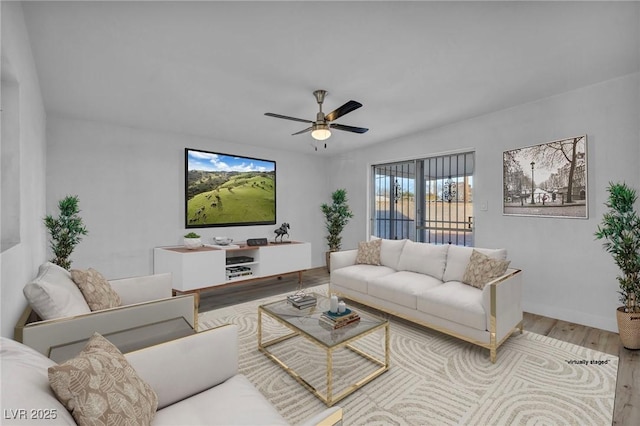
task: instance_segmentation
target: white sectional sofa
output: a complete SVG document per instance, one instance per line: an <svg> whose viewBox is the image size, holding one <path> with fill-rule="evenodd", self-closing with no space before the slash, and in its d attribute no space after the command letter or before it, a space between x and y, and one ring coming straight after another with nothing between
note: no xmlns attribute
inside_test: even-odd
<svg viewBox="0 0 640 426"><path fill-rule="evenodd" d="M506 260L506 250L464 247L452 245L437 245L406 240L392 240L382 239L380 243L378 262L357 263L358 249L330 253L330 292L489 349L491 362L496 362L497 349L517 327L522 332L523 315L521 306L522 274L519 269L508 269L501 275L486 282L483 289L463 283L474 250L494 259Z"/></svg>
<svg viewBox="0 0 640 426"><path fill-rule="evenodd" d="M126 358L136 372L157 394L158 407L151 425L288 425L286 421L261 393L249 381L246 377L238 373L238 346L236 325L228 325L126 354ZM54 362L31 348L6 338L0 338L0 362L2 366L2 397L1 404L5 413L2 424L65 425L76 425L75 420L63 404L59 402L49 385L48 369ZM331 407L311 416L302 425L328 425L341 424L343 410L339 407Z"/></svg>

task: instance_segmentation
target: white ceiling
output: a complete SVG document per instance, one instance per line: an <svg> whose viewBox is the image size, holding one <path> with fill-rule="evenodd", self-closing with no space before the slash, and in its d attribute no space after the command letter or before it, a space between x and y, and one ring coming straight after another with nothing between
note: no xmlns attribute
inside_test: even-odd
<svg viewBox="0 0 640 426"><path fill-rule="evenodd" d="M335 121L342 124L371 128L363 135L334 131L327 148L317 153L334 154L397 138L632 73L640 70L639 2L610 3L576 2L192 2L26 2L23 7L47 112L61 115L293 151L313 152L310 134L289 136L307 125L263 116L266 111L313 120L318 109L311 91L321 88L330 91L323 108L327 113L353 98L365 106Z"/></svg>

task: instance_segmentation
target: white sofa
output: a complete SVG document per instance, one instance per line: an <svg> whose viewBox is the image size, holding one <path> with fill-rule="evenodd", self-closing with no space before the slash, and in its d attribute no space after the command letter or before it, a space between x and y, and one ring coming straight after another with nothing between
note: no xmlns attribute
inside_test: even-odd
<svg viewBox="0 0 640 426"><path fill-rule="evenodd" d="M57 265L48 262L40 266L38 276L25 286L24 292L29 304L14 329L14 338L48 356L52 347L89 338L95 331L103 335L181 317L185 319L193 329L197 329L197 311L193 294L172 297L172 275L167 273L112 280L108 282L121 299L121 306L97 311L91 311L82 294L72 279L70 273Z"/></svg>
<svg viewBox="0 0 640 426"><path fill-rule="evenodd" d="M491 280L481 289L462 282L472 253L474 249L494 259L506 259L506 249L497 250L446 245L437 245L406 240L389 240L383 239L380 246L379 265L356 263L358 250L349 250L331 253L330 266L330 292L481 346L490 350L490 360L496 362L497 349L517 327L521 333L523 316L521 304L522 285L521 270L509 268L503 275Z"/></svg>
<svg viewBox="0 0 640 426"><path fill-rule="evenodd" d="M126 354L126 358L141 378L148 383L158 396L158 408L151 425L287 425L286 421L268 401L249 381L246 377L238 373L238 346L236 325L228 325ZM4 411L3 425L25 424L42 425L75 425L74 418L58 400L49 385L47 369L56 363L32 349L12 340L0 338L0 363L2 367L2 407ZM341 423L342 411L340 407L332 407L310 417L303 425L332 425Z"/></svg>

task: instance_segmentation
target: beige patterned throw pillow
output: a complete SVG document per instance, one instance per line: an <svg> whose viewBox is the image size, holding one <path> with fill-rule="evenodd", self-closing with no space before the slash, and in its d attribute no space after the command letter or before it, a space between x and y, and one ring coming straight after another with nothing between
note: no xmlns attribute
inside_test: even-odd
<svg viewBox="0 0 640 426"><path fill-rule="evenodd" d="M356 264L380 265L381 239L377 239L367 242L360 242L358 247L358 251L356 259Z"/></svg>
<svg viewBox="0 0 640 426"><path fill-rule="evenodd" d="M92 311L107 309L120 306L121 304L121 298L113 289L107 280L97 271L90 267L87 271L73 269L70 271L72 279L80 289L87 303Z"/></svg>
<svg viewBox="0 0 640 426"><path fill-rule="evenodd" d="M158 402L157 395L149 385L141 379L119 350L110 342L96 332L78 356L59 365L49 367L48 372L49 383L59 401L70 411L78 425L149 425L155 414Z"/></svg>
<svg viewBox="0 0 640 426"><path fill-rule="evenodd" d="M504 274L510 263L510 261L492 258L474 249L473 251L463 277L462 282L477 288L482 289L490 281Z"/></svg>

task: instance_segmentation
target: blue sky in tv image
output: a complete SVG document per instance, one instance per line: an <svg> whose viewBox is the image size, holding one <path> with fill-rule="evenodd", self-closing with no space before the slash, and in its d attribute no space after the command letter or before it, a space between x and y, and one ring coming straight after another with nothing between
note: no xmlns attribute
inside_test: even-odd
<svg viewBox="0 0 640 426"><path fill-rule="evenodd" d="M187 150L188 170L211 171L220 171L229 172L233 171L242 172L249 172L253 171L260 172L269 172L275 170L275 162L239 156L221 154L189 149Z"/></svg>

